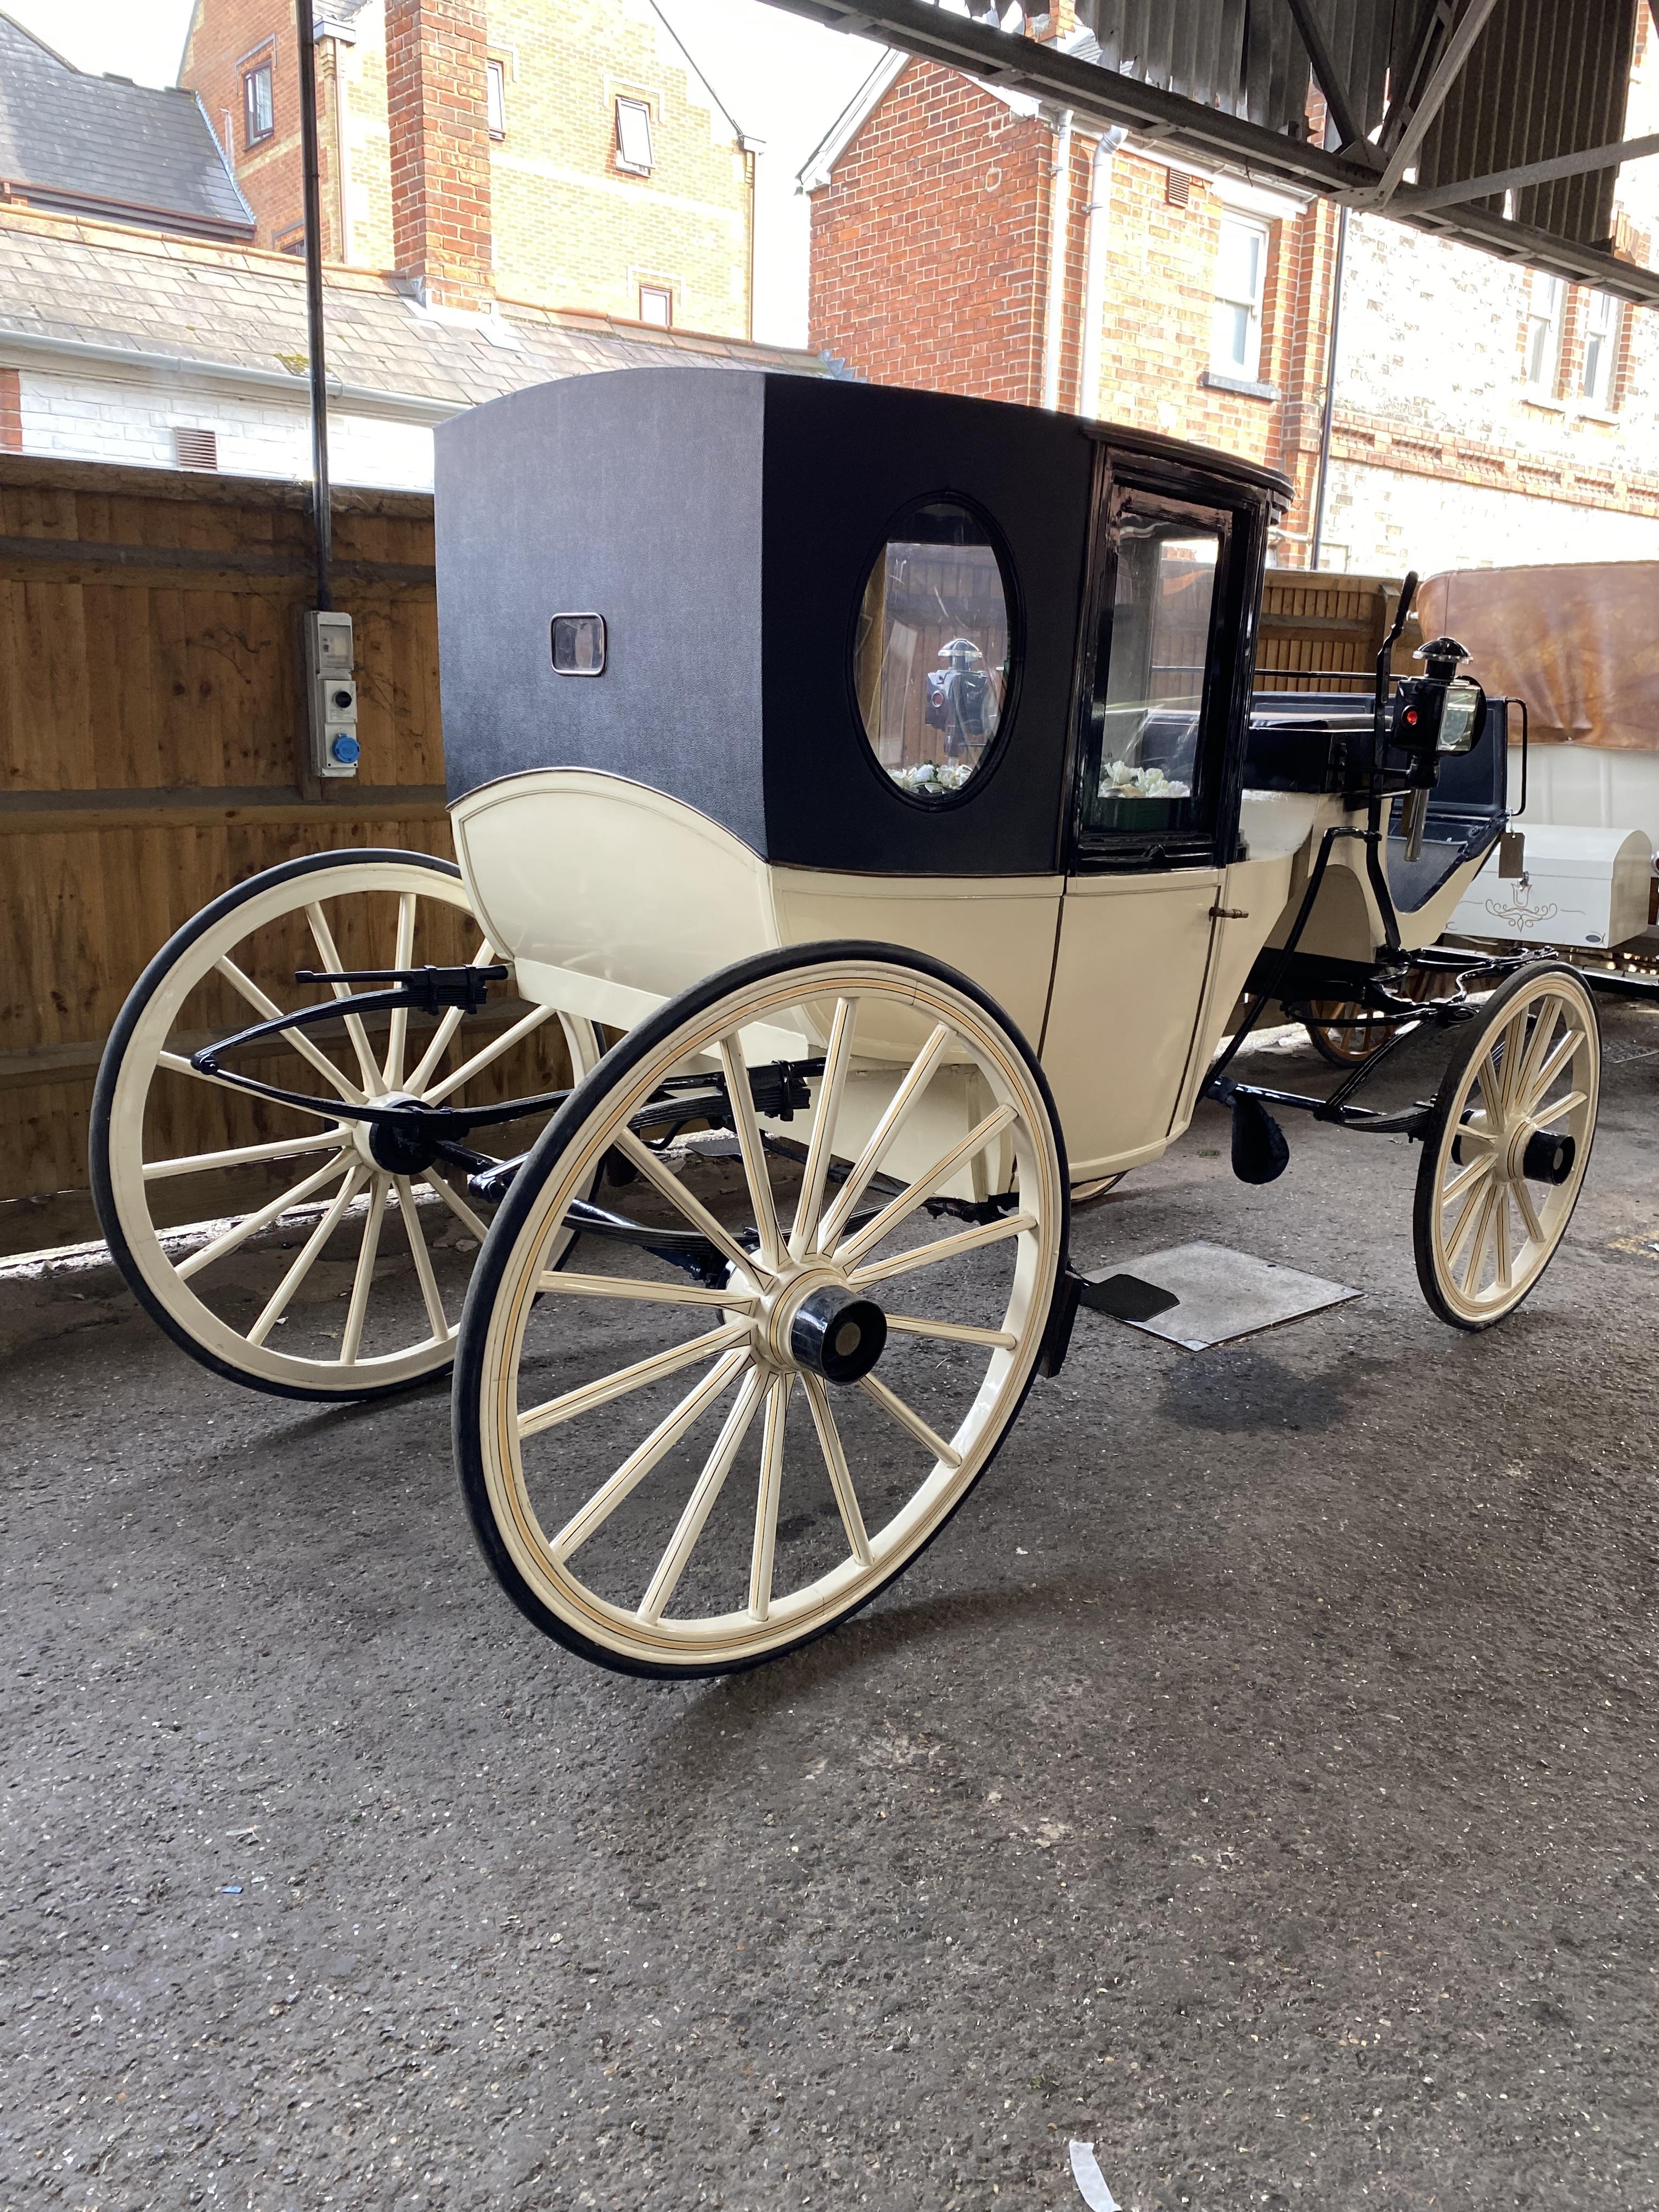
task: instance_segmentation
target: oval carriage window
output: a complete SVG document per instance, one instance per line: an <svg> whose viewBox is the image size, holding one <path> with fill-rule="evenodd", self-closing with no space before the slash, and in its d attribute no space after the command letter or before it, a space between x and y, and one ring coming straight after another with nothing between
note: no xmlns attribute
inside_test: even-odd
<svg viewBox="0 0 1659 2212"><path fill-rule="evenodd" d="M956 501L936 499L917 503L896 519L864 583L854 640L853 678L864 732L879 765L906 794L928 804L948 801L964 790L991 759L1008 698L1013 649L1006 563L984 521Z"/></svg>

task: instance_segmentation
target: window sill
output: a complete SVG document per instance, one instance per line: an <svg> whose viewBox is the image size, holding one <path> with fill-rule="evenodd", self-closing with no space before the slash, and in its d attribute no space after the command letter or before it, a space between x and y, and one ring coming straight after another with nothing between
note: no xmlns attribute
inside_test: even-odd
<svg viewBox="0 0 1659 2212"><path fill-rule="evenodd" d="M1240 378L1212 369L1201 372L1199 381L1201 387L1274 403L1281 398L1280 388L1273 383Z"/></svg>
<svg viewBox="0 0 1659 2212"><path fill-rule="evenodd" d="M1599 406L1578 404L1568 398L1550 396L1528 391L1522 393L1522 404L1561 417L1569 422L1583 422L1606 427L1619 427L1622 418L1617 411Z"/></svg>

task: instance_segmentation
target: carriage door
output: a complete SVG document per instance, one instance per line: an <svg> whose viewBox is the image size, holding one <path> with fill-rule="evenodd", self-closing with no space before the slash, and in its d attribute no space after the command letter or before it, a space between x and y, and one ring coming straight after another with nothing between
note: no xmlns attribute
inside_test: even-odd
<svg viewBox="0 0 1659 2212"><path fill-rule="evenodd" d="M1218 864L1224 818L1237 804L1227 773L1226 733L1238 638L1230 568L1233 519L1226 513L1113 479L1100 518L1089 650L1084 668L1071 851L1042 1058L1057 1097L1075 1182L1158 1156L1173 1132L1204 997L1224 872Z"/></svg>

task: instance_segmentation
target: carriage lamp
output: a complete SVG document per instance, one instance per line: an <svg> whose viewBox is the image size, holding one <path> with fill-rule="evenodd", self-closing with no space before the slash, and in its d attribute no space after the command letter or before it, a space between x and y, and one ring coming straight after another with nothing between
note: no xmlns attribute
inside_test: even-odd
<svg viewBox="0 0 1659 2212"><path fill-rule="evenodd" d="M961 760L994 733L996 721L996 700L980 648L970 639L957 637L949 641L938 655L944 666L927 673L926 726L944 730L946 760Z"/></svg>
<svg viewBox="0 0 1659 2212"><path fill-rule="evenodd" d="M361 751L357 731L358 694L354 669L353 623L350 614L313 609L303 617L311 764L313 775L326 779L356 775Z"/></svg>
<svg viewBox="0 0 1659 2212"><path fill-rule="evenodd" d="M1486 726L1486 694L1478 684L1456 673L1460 664L1470 658L1466 648L1448 635L1425 642L1414 657L1423 659L1425 673L1400 679L1395 696L1391 738L1397 753L1402 754L1409 786L1402 821L1408 860L1415 860L1420 854L1429 794L1437 781L1441 757L1468 753Z"/></svg>

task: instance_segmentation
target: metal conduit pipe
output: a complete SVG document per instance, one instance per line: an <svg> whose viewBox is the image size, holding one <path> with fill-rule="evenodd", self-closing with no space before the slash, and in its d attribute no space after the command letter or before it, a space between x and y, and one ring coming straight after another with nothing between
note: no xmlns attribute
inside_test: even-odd
<svg viewBox="0 0 1659 2212"><path fill-rule="evenodd" d="M1121 125L1104 131L1097 143L1091 167L1089 198L1085 209L1085 264L1079 404L1079 414L1093 418L1102 412L1100 390L1105 282L1110 233L1110 198L1114 155L1128 134Z"/></svg>
<svg viewBox="0 0 1659 2212"><path fill-rule="evenodd" d="M1041 404L1045 409L1058 410L1065 322L1066 270L1069 233L1070 167L1073 138L1073 111L1068 108L1061 110L1051 126L1054 132L1054 161L1052 171L1047 295L1045 312Z"/></svg>

